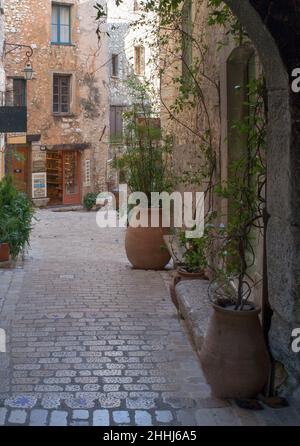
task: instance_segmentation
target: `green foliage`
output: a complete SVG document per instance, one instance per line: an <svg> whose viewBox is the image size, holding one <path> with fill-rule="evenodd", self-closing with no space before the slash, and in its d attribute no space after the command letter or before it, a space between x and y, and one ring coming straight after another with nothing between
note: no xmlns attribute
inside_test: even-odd
<svg viewBox="0 0 300 446"><path fill-rule="evenodd" d="M98 194L94 192L89 192L84 196L83 203L85 208L89 211L96 205L96 201Z"/></svg>
<svg viewBox="0 0 300 446"><path fill-rule="evenodd" d="M181 245L185 250L183 254L183 263L179 266L188 272L193 273L204 273L208 265L208 250L211 240L208 228L206 228L203 237L199 238L187 238L185 231L181 231L179 235L179 240Z"/></svg>
<svg viewBox="0 0 300 446"><path fill-rule="evenodd" d="M249 84L249 102L247 102L249 113L245 119L234 124L234 128L242 134L247 135L248 142L246 155L238 160L231 163L228 168L228 177L225 183L217 185L214 190L222 198L226 199L228 203L227 226L219 228L215 235L218 242L218 250L216 255L219 260L215 273L215 282L219 284L215 293L218 298L222 297L234 302L237 309L242 309L250 296L252 288L256 285L248 273L250 268L254 265L256 254L255 249L256 237L253 229L264 231L264 215L265 201L264 194L266 171L265 151L266 147L266 120L264 106L264 79L256 79ZM233 291L232 283L237 283L237 289Z"/></svg>
<svg viewBox="0 0 300 446"><path fill-rule="evenodd" d="M173 177L168 156L172 153L172 139L168 137L163 137L160 125L160 120L150 106L147 91L147 86L136 83L131 79L130 86L136 99L136 105L123 114L126 124L124 135L124 139L125 149L124 153L114 158L113 167L120 170L131 191L136 191L143 192L147 195L148 199L151 198L151 192L159 192L171 190L173 185Z"/></svg>
<svg viewBox="0 0 300 446"><path fill-rule="evenodd" d="M31 202L28 198L26 194L17 191L14 185L11 177L5 177L0 183L0 241L9 244L12 257L16 258L19 254L29 243L29 239L32 226L32 220L34 213L34 209Z"/></svg>

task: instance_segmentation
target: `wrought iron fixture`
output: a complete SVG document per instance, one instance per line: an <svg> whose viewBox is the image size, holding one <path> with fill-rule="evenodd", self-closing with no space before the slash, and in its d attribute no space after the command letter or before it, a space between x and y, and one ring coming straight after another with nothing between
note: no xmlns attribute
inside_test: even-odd
<svg viewBox="0 0 300 446"><path fill-rule="evenodd" d="M24 69L24 76L26 80L31 80L33 76L33 69L30 58L31 58L33 54L33 50L31 46L22 44L11 43L5 42L4 47L5 56L14 51L20 48L27 48L26 54L27 60ZM11 47L8 50L7 47Z"/></svg>

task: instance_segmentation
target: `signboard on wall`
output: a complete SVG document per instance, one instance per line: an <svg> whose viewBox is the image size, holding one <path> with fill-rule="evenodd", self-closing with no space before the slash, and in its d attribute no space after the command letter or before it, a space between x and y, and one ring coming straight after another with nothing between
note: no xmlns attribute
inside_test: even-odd
<svg viewBox="0 0 300 446"><path fill-rule="evenodd" d="M0 106L0 133L17 132L27 132L27 107L23 106Z"/></svg>
<svg viewBox="0 0 300 446"><path fill-rule="evenodd" d="M46 153L42 151L32 151L32 172L35 172L40 173L44 171L46 171Z"/></svg>
<svg viewBox="0 0 300 446"><path fill-rule="evenodd" d="M8 133L7 136L7 144L22 144L26 145L27 141L27 134L25 133Z"/></svg>
<svg viewBox="0 0 300 446"><path fill-rule="evenodd" d="M46 198L47 196L47 181L46 172L42 172L44 173L32 173L32 198L35 199L42 198Z"/></svg>

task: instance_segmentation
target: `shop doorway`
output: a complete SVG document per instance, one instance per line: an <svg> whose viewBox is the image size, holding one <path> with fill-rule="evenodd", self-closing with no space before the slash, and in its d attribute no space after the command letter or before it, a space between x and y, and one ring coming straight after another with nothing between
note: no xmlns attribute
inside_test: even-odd
<svg viewBox="0 0 300 446"><path fill-rule="evenodd" d="M81 200L80 179L80 152L76 151L47 151L47 186L49 202L50 205L69 204L80 204Z"/></svg>
<svg viewBox="0 0 300 446"><path fill-rule="evenodd" d="M9 145L6 158L6 171L12 175L13 181L17 189L21 192L27 193L29 192L28 185L29 159L29 146L26 145L22 146L13 146Z"/></svg>

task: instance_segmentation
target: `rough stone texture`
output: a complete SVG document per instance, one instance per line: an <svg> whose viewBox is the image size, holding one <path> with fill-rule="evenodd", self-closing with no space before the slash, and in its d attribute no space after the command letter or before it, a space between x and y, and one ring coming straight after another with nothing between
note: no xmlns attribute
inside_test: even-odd
<svg viewBox="0 0 300 446"><path fill-rule="evenodd" d="M242 417L229 402L212 398L196 356L169 296L167 287L160 272L132 270L126 258L123 246L124 230L114 229L104 230L97 227L94 213L74 212L57 213L46 210L38 212L29 252L22 269L15 269L0 315L0 327L5 321L9 340L6 365L8 382L5 392L0 392L0 424L93 425L99 426L121 424L132 425L143 424L163 425L204 424L211 418L216 424L244 424ZM244 416L245 424L280 424L280 415L276 416L267 408L263 414ZM285 410L285 421L298 423L300 403ZM12 273L6 270L1 273L1 280ZM97 390L85 390L87 386L97 384ZM120 346L135 347L120 350ZM122 372L115 375L111 371Z"/></svg>
<svg viewBox="0 0 300 446"><path fill-rule="evenodd" d="M202 344L207 330L210 317L212 312L211 303L208 296L208 281L198 280L193 280L191 281L181 281L176 286L176 293L179 306L179 311L186 323L192 336L195 345L197 350L201 350Z"/></svg>
<svg viewBox="0 0 300 446"><path fill-rule="evenodd" d="M5 90L5 73L3 61L3 56L4 46L3 48L5 37L5 23L4 18L3 1L1 0L0 3L0 105L4 105L4 97L3 97ZM4 155L2 149L0 152L0 181L4 174ZM4 134L0 133L0 148L4 147L5 140L4 138ZM1 297L1 292L0 295ZM1 301L0 304L1 306Z"/></svg>
<svg viewBox="0 0 300 446"><path fill-rule="evenodd" d="M81 159L82 194L92 189L106 190L106 166L108 155L107 139L109 130L108 94L105 85L108 79L106 61L106 24L102 28L101 46L99 47L96 32L97 24L95 20L94 0L63 0L59 3L72 4L72 45L51 45L51 6L52 2L43 0L5 0L6 28L6 37L8 41L31 45L34 51L32 62L35 74L33 80L27 83L28 125L28 134L41 134L41 138L38 144L33 144L33 151L39 152L40 145L46 145L50 150L54 145L67 144L89 144L90 148L84 150ZM54 116L52 112L52 89L53 77L55 73L63 73L71 75L72 94L70 115L62 116ZM5 65L8 78L7 88L11 89L12 77L23 77L23 71L26 60L25 49L14 51L6 57ZM86 184L85 169L85 160L91 160L91 184Z"/></svg>
<svg viewBox="0 0 300 446"><path fill-rule="evenodd" d="M300 326L300 287L299 256L300 236L299 221L300 215L299 194L300 190L299 159L299 151L300 135L299 131L300 95L291 91L289 80L294 68L299 67L300 61L299 53L300 29L297 12L298 4L287 2L273 2L268 6L266 2L229 0L225 0L244 26L260 54L269 90L269 105L268 154L267 204L270 217L267 233L267 251L269 298L274 313L270 334L270 345L275 359L283 363L289 375L286 391L299 396L299 382L300 356L291 351L291 333L293 329Z"/></svg>

